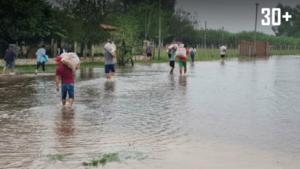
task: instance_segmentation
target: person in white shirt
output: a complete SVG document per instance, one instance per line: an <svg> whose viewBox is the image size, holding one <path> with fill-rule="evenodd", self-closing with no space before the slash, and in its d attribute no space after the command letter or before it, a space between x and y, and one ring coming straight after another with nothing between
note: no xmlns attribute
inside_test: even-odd
<svg viewBox="0 0 300 169"><path fill-rule="evenodd" d="M224 62L224 60L226 53L226 47L225 46L221 46L220 48L221 62Z"/></svg>
<svg viewBox="0 0 300 169"><path fill-rule="evenodd" d="M37 65L35 73L36 76L38 71L38 70L41 65L43 70L43 75L45 72L45 62L41 62L41 58L45 56L46 52L45 48L45 44L44 46L43 44L41 48L37 50L36 54L37 60Z"/></svg>
<svg viewBox="0 0 300 169"><path fill-rule="evenodd" d="M195 48L194 47L193 45L189 50L191 57L191 61L192 59L191 64L194 64L194 57L196 52L197 52Z"/></svg>

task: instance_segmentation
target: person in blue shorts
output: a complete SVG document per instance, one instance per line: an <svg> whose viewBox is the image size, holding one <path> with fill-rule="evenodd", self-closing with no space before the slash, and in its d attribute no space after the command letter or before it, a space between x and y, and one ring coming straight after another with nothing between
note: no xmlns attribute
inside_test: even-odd
<svg viewBox="0 0 300 169"><path fill-rule="evenodd" d="M113 59L116 58L116 54L114 53L115 54L111 54L110 51L109 53L105 47L105 50L103 54L105 58L105 70L106 76L108 81L112 80L112 78L115 72L115 68Z"/></svg>

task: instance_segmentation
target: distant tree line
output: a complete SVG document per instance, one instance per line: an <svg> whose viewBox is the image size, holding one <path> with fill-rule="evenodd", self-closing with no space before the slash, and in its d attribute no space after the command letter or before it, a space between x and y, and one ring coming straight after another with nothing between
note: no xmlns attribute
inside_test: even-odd
<svg viewBox="0 0 300 169"><path fill-rule="evenodd" d="M43 0L6 0L0 2L0 43L13 43L18 42L19 45L33 46L42 41L50 42L52 40L58 42L63 39L69 42L77 42L81 49L81 53L87 47L105 42L109 38L116 40L125 40L126 43L130 44L147 39L154 42L158 42L159 12L159 1L143 0L57 0L52 4ZM175 9L176 0L161 0L161 31L164 44L174 41L179 41L190 44L204 44L205 40L207 45L212 44L222 44L222 31L209 29L205 31L198 17L197 13L193 13L186 11L182 8ZM300 45L300 4L293 8L279 3L277 7L281 8L283 14L287 11L292 15L292 19L288 22L282 21L282 25L272 28L276 36L269 35L259 32L257 34L257 41L269 41L273 45ZM249 32L231 33L224 30L223 44L236 45L239 39L251 40L254 36L254 32ZM99 27L102 23L118 27L118 33L111 35L108 31Z"/></svg>

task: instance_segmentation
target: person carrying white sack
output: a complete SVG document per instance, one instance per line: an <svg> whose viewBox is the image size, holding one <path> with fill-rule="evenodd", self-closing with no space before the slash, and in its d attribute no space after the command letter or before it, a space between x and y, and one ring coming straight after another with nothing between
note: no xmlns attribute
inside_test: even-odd
<svg viewBox="0 0 300 169"><path fill-rule="evenodd" d="M106 76L108 81L113 80L112 78L115 72L114 58L116 58L116 48L114 44L113 44L108 43L104 46L105 50L103 54L105 58L105 70Z"/></svg>
<svg viewBox="0 0 300 169"><path fill-rule="evenodd" d="M184 48L180 47L177 49L176 53L176 57L178 57L179 61L179 68L180 66L179 71L181 76L182 75L182 71L184 67L184 75L186 75L187 71L187 57L189 53L189 50L187 49L187 45L184 45Z"/></svg>
<svg viewBox="0 0 300 169"><path fill-rule="evenodd" d="M56 70L56 78L55 76L56 88L57 92L59 92L59 77L61 77L61 85L62 103L64 107L66 105L66 101L67 93L69 96L69 107L73 107L72 106L74 99L75 94L74 83L75 83L74 80L73 72L72 68L71 68L64 63L63 58L64 57L59 56L53 61L56 61L58 65L57 69ZM80 61L79 61L74 69L79 69L80 67Z"/></svg>
<svg viewBox="0 0 300 169"><path fill-rule="evenodd" d="M221 46L220 49L221 62L224 62L224 60L226 53L226 47L225 46Z"/></svg>

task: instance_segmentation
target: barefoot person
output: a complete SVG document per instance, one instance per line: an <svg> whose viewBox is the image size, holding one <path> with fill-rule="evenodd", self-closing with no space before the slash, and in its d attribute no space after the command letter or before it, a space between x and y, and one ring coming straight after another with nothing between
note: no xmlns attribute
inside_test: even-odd
<svg viewBox="0 0 300 169"><path fill-rule="evenodd" d="M12 72L10 73L14 74L15 59L16 55L13 49L13 46L10 46L9 49L6 50L4 59L5 63L5 65L3 69L2 75L4 75L7 67L9 67L7 66L11 67Z"/></svg>
<svg viewBox="0 0 300 169"><path fill-rule="evenodd" d="M180 69L179 72L180 70L180 75L182 75L182 70L184 67L184 75L186 75L187 69L186 65L187 67L187 58L185 58L179 57L179 65ZM186 56L188 56L189 52L188 48L187 50L187 46L185 43L184 47L186 51Z"/></svg>
<svg viewBox="0 0 300 169"><path fill-rule="evenodd" d="M173 71L175 67L175 56L177 48L175 45L172 49L168 49L171 50L171 54L169 55L171 55L170 60L170 66L171 68L170 73L172 76L173 72Z"/></svg>
<svg viewBox="0 0 300 169"><path fill-rule="evenodd" d="M226 53L226 47L225 46L221 46L220 49L221 62L222 62L223 64L224 60Z"/></svg>
<svg viewBox="0 0 300 169"><path fill-rule="evenodd" d="M73 107L72 106L74 99L75 92L74 89L74 82L73 71L67 66L61 62L62 58L63 57L59 56L53 61L56 61L58 65L57 69L56 70L56 76L55 80L56 84L56 89L58 93L59 89L59 77L61 77L61 85L62 103L64 107L66 105L66 101L67 93L69 96L69 107ZM80 61L76 68L77 70L80 66Z"/></svg>
<svg viewBox="0 0 300 169"><path fill-rule="evenodd" d="M42 57L45 56L46 52L45 48L45 44L44 46L43 44L41 48L37 50L36 54L37 58L37 65L35 73L36 76L38 71L38 70L41 65L42 67L43 73L44 75L45 69L45 62L41 62Z"/></svg>
<svg viewBox="0 0 300 169"><path fill-rule="evenodd" d="M108 50L107 52L107 48L105 46L105 50L103 54L105 58L105 70L106 76L108 81L112 80L112 78L115 72L115 68L113 59L116 58L116 54L114 52L113 56Z"/></svg>
<svg viewBox="0 0 300 169"><path fill-rule="evenodd" d="M150 64L152 61L152 43L150 43L147 47L146 51L147 55L145 62L147 63L147 60L150 59Z"/></svg>

